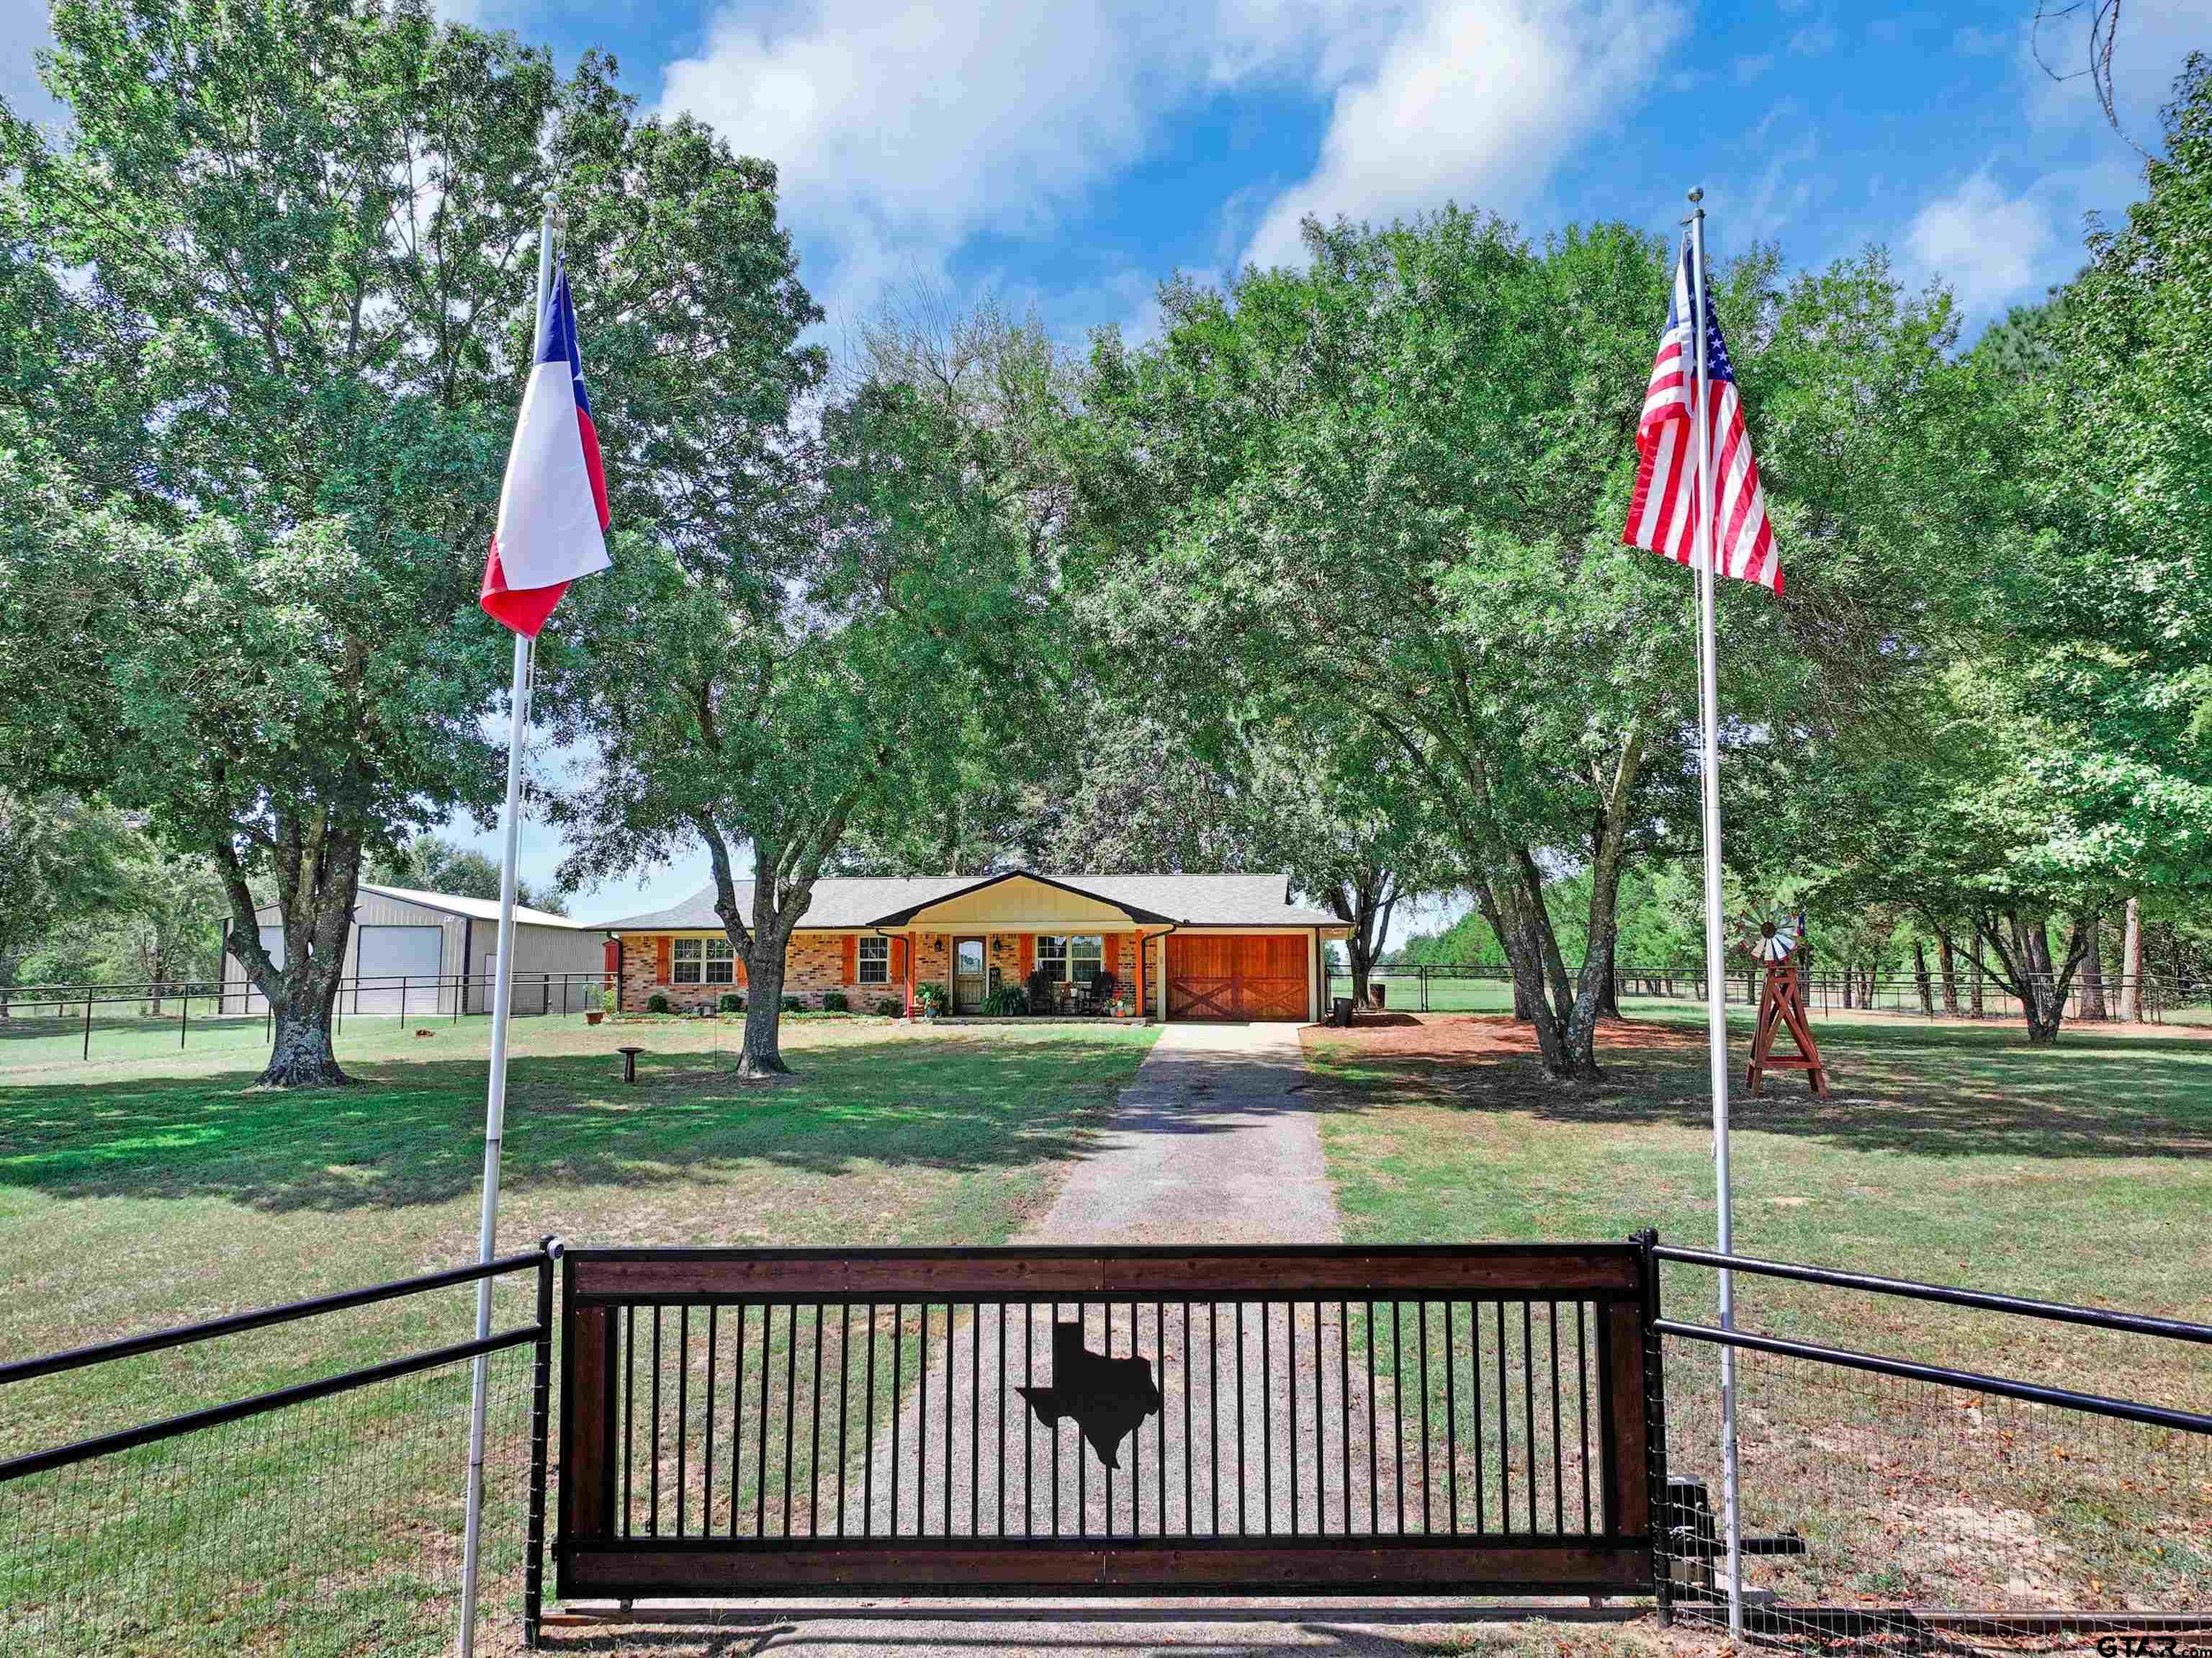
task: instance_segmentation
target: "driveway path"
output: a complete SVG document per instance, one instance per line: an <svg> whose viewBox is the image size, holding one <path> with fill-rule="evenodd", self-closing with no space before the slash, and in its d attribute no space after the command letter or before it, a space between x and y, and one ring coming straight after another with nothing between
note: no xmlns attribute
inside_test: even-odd
<svg viewBox="0 0 2212 1658"><path fill-rule="evenodd" d="M1046 1244L1235 1244L1340 1241L1342 1228L1327 1176L1316 1118L1307 1104L1307 1080L1297 1027L1284 1024L1230 1025L1170 1024L1121 1094L1113 1122L1072 1175L1056 1203L1022 1240Z"/></svg>

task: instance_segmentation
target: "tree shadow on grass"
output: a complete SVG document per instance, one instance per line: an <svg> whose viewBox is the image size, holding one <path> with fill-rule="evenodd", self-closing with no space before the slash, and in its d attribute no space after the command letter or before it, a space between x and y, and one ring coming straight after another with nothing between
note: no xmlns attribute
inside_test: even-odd
<svg viewBox="0 0 2212 1658"><path fill-rule="evenodd" d="M830 1177L869 1166L965 1173L1060 1161L1079 1154L1140 1053L1128 1045L1077 1039L1043 1044L855 1042L805 1052L798 1076L767 1085L735 1076L727 1056L682 1053L643 1056L635 1087L624 1086L604 1054L513 1060L502 1175L510 1188L611 1185L636 1188L728 1179L767 1168ZM53 1197L222 1198L270 1212L437 1204L476 1191L482 1173L484 1070L481 1060L350 1064L356 1088L286 1093L250 1088L258 1067L186 1081L167 1078L0 1088L0 1184Z"/></svg>
<svg viewBox="0 0 2212 1658"><path fill-rule="evenodd" d="M1852 1025L1814 1029L1831 1076L1831 1096L1815 1099L1799 1073L1770 1074L1761 1097L1747 1094L1748 1028L1731 1028L1731 1122L1738 1131L1802 1136L1855 1151L1897 1151L1927 1156L2009 1155L2026 1158L2212 1156L2212 1045L2197 1038L2116 1038L2069 1033L2056 1048L2031 1048L2017 1033L1937 1027L1896 1030ZM1703 1029L1634 1020L1601 1029L1599 1049L1607 1079L1595 1085L1553 1082L1520 1040L1458 1047L1453 1022L1440 1027L1433 1051L1363 1050L1357 1039L1322 1039L1316 1053L1332 1110L1363 1111L1403 1103L1522 1115L1564 1124L1704 1127L1711 1113ZM1510 1021L1476 1019L1475 1023L1510 1033Z"/></svg>

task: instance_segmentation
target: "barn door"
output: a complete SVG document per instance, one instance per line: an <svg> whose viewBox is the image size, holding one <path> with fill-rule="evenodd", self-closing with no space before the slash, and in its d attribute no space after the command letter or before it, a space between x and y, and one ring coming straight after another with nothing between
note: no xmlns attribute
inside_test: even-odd
<svg viewBox="0 0 2212 1658"><path fill-rule="evenodd" d="M1169 1018L1186 1020L1303 1020L1308 1016L1307 938L1293 935L1190 936L1176 934L1166 939Z"/></svg>

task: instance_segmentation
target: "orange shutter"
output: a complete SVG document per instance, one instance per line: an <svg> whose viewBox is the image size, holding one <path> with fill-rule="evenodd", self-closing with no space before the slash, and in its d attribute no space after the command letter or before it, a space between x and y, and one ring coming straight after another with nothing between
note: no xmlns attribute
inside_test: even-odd
<svg viewBox="0 0 2212 1658"><path fill-rule="evenodd" d="M740 954L736 954L733 965L734 968L734 981L736 985L742 987L749 984L747 967L744 956Z"/></svg>
<svg viewBox="0 0 2212 1658"><path fill-rule="evenodd" d="M848 935L843 941L842 969L842 983L848 985L857 983L857 935Z"/></svg>
<svg viewBox="0 0 2212 1658"><path fill-rule="evenodd" d="M1036 935L1027 933L1019 936L1019 964L1022 980L1024 986L1036 969Z"/></svg>
<svg viewBox="0 0 2212 1658"><path fill-rule="evenodd" d="M665 935L658 937L656 960L656 984L669 984L672 981L672 939Z"/></svg>
<svg viewBox="0 0 2212 1658"><path fill-rule="evenodd" d="M892 940L890 952L890 976L894 982L903 982L907 979L909 948L908 941L903 937Z"/></svg>
<svg viewBox="0 0 2212 1658"><path fill-rule="evenodd" d="M1133 994L1133 1004L1137 1012L1141 1015L1144 1009L1144 964L1145 936L1140 933L1132 935L1133 966L1132 976L1132 984Z"/></svg>

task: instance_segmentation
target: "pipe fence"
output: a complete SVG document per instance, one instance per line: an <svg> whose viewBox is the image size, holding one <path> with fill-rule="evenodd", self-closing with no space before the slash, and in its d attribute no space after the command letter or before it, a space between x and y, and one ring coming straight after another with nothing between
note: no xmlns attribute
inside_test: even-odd
<svg viewBox="0 0 2212 1658"><path fill-rule="evenodd" d="M451 1649L456 1628L474 1359L489 1356L484 1611L519 1612L526 1644L534 1643L540 1607L551 1355L553 1242L524 1254L0 1365L9 1406L0 1463L0 1650L15 1654L435 1653ZM535 1279L530 1313L481 1340L472 1336L475 1283ZM206 1394L218 1402L178 1412L176 1404Z"/></svg>
<svg viewBox="0 0 2212 1658"><path fill-rule="evenodd" d="M1949 990L1934 972L1924 984L1915 976L1822 969L1805 972L1800 978L1807 1007L1814 1015L1841 1011L1868 1011L1927 1018L2018 1021L2024 1016L2020 999L1985 974L1977 981L1970 964L1955 975ZM1408 964L1383 966L1370 974L1370 1007L1410 1012L1504 1011L1512 1007L1512 979L1508 968L1482 964ZM2077 975L2069 991L2063 1018L2071 1024L2118 1021L2133 990L2144 1022L2212 1022L2212 982L2176 975L2106 978L2099 997L2089 997ZM1615 970L1614 997L1624 1008L1638 1002L1702 1005L1706 993L1701 968L1623 966ZM1728 1001L1755 1008L1764 968L1753 962L1728 978ZM1333 966L1328 975L1328 998L1351 997L1355 988L1350 972Z"/></svg>

